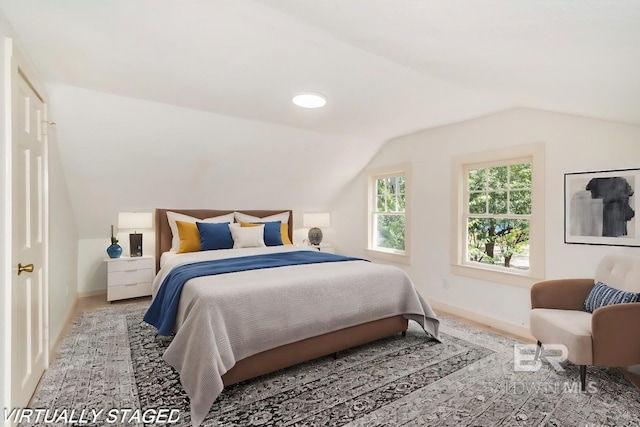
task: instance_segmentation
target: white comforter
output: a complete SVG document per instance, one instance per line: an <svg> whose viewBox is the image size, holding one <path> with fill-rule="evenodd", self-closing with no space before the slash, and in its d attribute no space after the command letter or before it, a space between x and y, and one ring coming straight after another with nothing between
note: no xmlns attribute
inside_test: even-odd
<svg viewBox="0 0 640 427"><path fill-rule="evenodd" d="M184 285L174 328L176 335L164 354L164 359L179 372L182 384L190 399L192 424L197 427L205 418L212 404L223 389L222 375L232 368L237 361L275 347L359 324L401 314L420 323L432 336L438 337L438 320L428 304L423 300L404 271L396 267L361 261L345 261L264 269L191 279ZM166 274L177 265L204 260L253 255L270 252L306 250L295 246L209 251L163 257L163 265L153 284L154 297Z"/></svg>

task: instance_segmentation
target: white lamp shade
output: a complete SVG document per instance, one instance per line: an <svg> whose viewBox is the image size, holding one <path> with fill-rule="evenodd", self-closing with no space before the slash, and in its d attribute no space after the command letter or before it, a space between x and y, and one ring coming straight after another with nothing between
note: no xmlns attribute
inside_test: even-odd
<svg viewBox="0 0 640 427"><path fill-rule="evenodd" d="M303 227L308 228L316 227L319 228L330 227L330 213L303 213Z"/></svg>
<svg viewBox="0 0 640 427"><path fill-rule="evenodd" d="M118 214L118 229L131 229L135 230L142 229L149 229L153 228L153 218L152 213L139 213L126 212Z"/></svg>

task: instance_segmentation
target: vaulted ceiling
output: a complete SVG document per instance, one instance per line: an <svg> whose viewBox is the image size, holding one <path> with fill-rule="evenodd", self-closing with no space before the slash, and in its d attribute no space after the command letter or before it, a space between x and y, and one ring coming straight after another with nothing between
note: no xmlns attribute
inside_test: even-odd
<svg viewBox="0 0 640 427"><path fill-rule="evenodd" d="M457 122L516 107L530 107L640 125L640 0L27 0L0 0L0 33L6 19L22 51L31 59L50 92L51 118L58 122L55 134L81 238L99 238L121 211L150 211L157 207L210 207L224 209L329 209L332 201L366 165L387 140L419 130ZM325 108L304 110L291 104L292 95L302 91L318 91L329 97Z"/></svg>
<svg viewBox="0 0 640 427"><path fill-rule="evenodd" d="M420 129L450 123L517 106L571 113L623 122L640 123L640 3L636 0L482 0L441 1L437 0L81 0L0 0L0 7L28 49L45 81L310 130L346 134L384 140ZM301 110L289 101L295 92L313 90L328 95L328 105L322 110Z"/></svg>

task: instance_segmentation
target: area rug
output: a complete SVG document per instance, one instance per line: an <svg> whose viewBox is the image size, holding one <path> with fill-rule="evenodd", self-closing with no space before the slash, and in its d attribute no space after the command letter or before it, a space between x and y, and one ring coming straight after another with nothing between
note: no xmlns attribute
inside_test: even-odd
<svg viewBox="0 0 640 427"><path fill-rule="evenodd" d="M430 340L417 324L412 322L405 338L399 335L339 353L339 358L325 357L230 387L218 398L204 422L204 426L595 426L640 426L640 392L616 369L588 368L588 392L579 392L578 369L567 361L555 366L544 357L541 366L531 371L522 371L523 362L514 363L514 352L526 359L532 349L505 337L494 335L447 318L442 318L442 343ZM178 374L160 358L171 339L157 336L152 328L141 321L146 307L144 303L102 309L86 313L76 320L56 359L46 373L33 403L34 408L93 410L105 409L103 416L94 422L87 420L75 425L154 425L131 418L108 422L104 417L109 409L154 412L161 408L172 409L180 416L174 426L190 426L189 401L180 384Z"/></svg>

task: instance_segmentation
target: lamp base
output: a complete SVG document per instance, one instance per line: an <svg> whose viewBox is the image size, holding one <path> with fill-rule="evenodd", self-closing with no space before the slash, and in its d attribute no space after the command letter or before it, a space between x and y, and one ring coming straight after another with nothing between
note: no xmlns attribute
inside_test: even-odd
<svg viewBox="0 0 640 427"><path fill-rule="evenodd" d="M321 243L323 236L321 229L314 227L309 230L308 235L308 242L312 245L318 245Z"/></svg>
<svg viewBox="0 0 640 427"><path fill-rule="evenodd" d="M142 237L143 235L139 233L133 233L131 234L130 235L130 257L139 257L143 255L142 248Z"/></svg>

